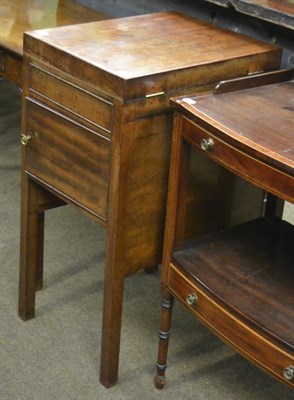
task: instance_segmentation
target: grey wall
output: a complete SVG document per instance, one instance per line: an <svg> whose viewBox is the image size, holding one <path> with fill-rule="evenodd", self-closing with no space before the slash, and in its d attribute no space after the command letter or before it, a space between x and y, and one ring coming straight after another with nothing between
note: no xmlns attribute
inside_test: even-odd
<svg viewBox="0 0 294 400"><path fill-rule="evenodd" d="M114 17L123 17L163 11L179 11L203 20L211 22L217 25L233 31L242 33L271 43L275 43L283 48L283 54L282 67L294 67L294 31L286 28L280 27L274 24L241 14L237 12L233 9L221 7L204 0L75 0L78 2Z"/></svg>

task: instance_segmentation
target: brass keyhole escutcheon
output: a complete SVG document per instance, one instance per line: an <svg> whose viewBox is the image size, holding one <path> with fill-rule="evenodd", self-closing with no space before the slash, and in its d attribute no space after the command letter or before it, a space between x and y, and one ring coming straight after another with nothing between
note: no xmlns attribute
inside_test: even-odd
<svg viewBox="0 0 294 400"><path fill-rule="evenodd" d="M197 304L198 302L198 298L196 294L195 293L191 293L186 296L186 301L189 306L193 306Z"/></svg>
<svg viewBox="0 0 294 400"><path fill-rule="evenodd" d="M21 144L24 146L26 146L31 138L31 136L29 135L21 134Z"/></svg>
<svg viewBox="0 0 294 400"><path fill-rule="evenodd" d="M202 139L200 143L201 149L205 151L212 151L214 148L214 142L212 138L207 138L209 139Z"/></svg>

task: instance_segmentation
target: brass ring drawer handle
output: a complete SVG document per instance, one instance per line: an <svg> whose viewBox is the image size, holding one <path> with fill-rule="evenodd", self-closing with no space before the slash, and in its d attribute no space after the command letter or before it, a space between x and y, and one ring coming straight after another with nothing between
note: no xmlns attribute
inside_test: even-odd
<svg viewBox="0 0 294 400"><path fill-rule="evenodd" d="M21 144L24 146L26 146L31 138L31 136L29 135L21 134Z"/></svg>
<svg viewBox="0 0 294 400"><path fill-rule="evenodd" d="M197 304L198 302L198 298L196 294L195 293L191 293L186 296L186 301L189 306L193 306Z"/></svg>
<svg viewBox="0 0 294 400"><path fill-rule="evenodd" d="M207 151L212 151L214 148L214 142L212 138L207 138L209 139L202 139L200 143L200 146L202 150Z"/></svg>
<svg viewBox="0 0 294 400"><path fill-rule="evenodd" d="M291 365L287 367L283 370L283 374L286 380L290 381L293 380L294 376L294 366L291 366Z"/></svg>

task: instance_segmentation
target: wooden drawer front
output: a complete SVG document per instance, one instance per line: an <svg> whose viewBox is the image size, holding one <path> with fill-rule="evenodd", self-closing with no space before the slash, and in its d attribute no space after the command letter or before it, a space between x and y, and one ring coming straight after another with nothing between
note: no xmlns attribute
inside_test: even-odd
<svg viewBox="0 0 294 400"><path fill-rule="evenodd" d="M190 310L194 314L219 336L228 343L232 345L246 357L252 360L288 384L290 383L283 376L283 369L293 364L293 355L279 348L251 329L241 321L210 298L199 288L197 284L192 284L181 272L177 267L171 264L169 269L168 284L170 289ZM189 306L187 302L187 296L194 293L197 295L198 301L195 305Z"/></svg>
<svg viewBox="0 0 294 400"><path fill-rule="evenodd" d="M68 113L69 112L81 120L88 121L104 132L110 134L112 130L113 110L113 105L109 100L102 97L63 79L53 74L43 70L31 64L30 85L30 95L42 101L46 102L52 107L64 113Z"/></svg>
<svg viewBox="0 0 294 400"><path fill-rule="evenodd" d="M4 49L0 48L0 77L4 77L3 78L11 81L15 84L20 87L22 86L22 57Z"/></svg>
<svg viewBox="0 0 294 400"><path fill-rule="evenodd" d="M56 112L42 106L33 101L26 99L26 135L32 136L27 145L26 158L26 171L36 177L62 194L95 214L101 219L106 220L109 176L110 141L90 130L63 116Z"/></svg>
<svg viewBox="0 0 294 400"><path fill-rule="evenodd" d="M217 162L231 170L242 177L264 189L271 192L280 197L293 202L294 200L294 176L289 174L288 176L283 172L270 166L263 162L253 158L241 151L233 147L201 128L193 122L183 117L182 134L189 142L201 150L205 154ZM207 150L205 151L201 149L201 143L202 139L212 139L214 143L213 151ZM289 184L289 176L293 184Z"/></svg>

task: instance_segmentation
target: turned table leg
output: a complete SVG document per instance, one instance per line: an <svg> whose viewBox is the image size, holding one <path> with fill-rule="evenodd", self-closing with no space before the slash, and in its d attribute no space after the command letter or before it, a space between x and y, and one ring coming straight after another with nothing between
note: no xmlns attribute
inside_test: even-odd
<svg viewBox="0 0 294 400"><path fill-rule="evenodd" d="M171 322L171 318L173 303L173 298L170 294L161 300L162 311L161 316L161 321L159 333L159 339L158 360L156 366L157 370L154 379L154 384L157 389L161 389L164 387L166 379L165 375L165 371L167 366L166 361L167 363L168 342L169 342Z"/></svg>

